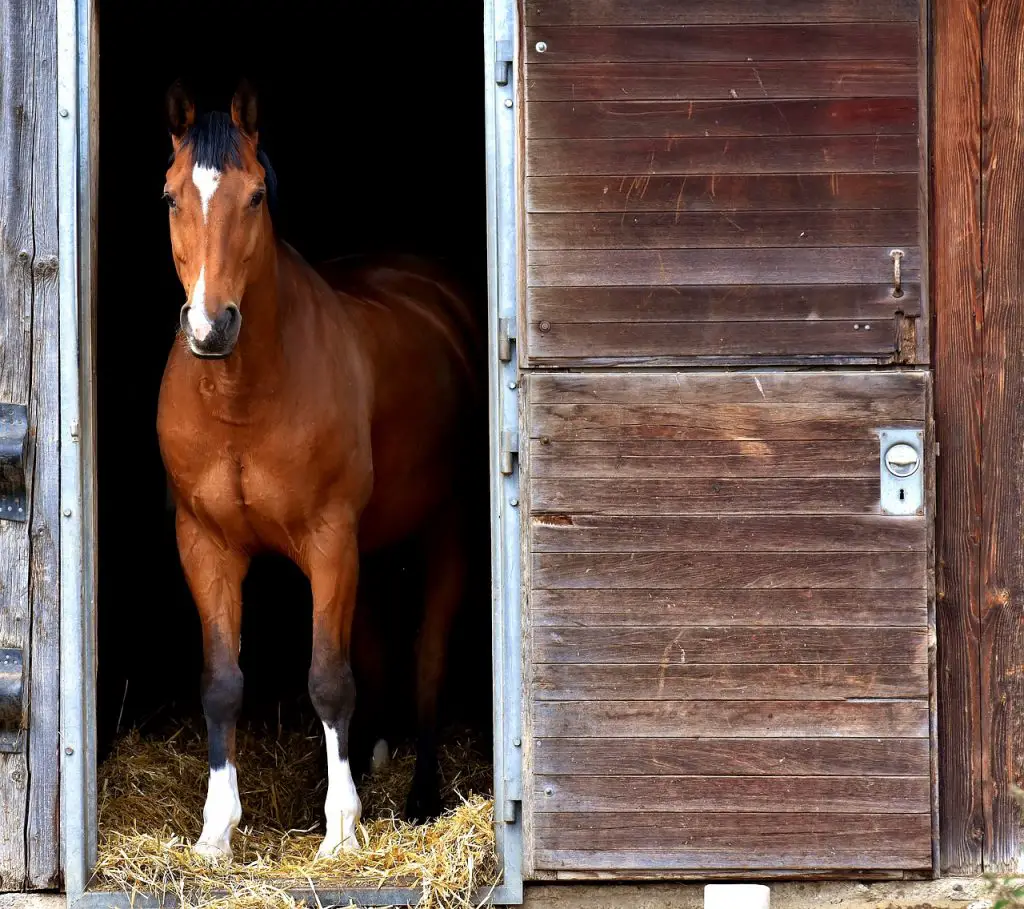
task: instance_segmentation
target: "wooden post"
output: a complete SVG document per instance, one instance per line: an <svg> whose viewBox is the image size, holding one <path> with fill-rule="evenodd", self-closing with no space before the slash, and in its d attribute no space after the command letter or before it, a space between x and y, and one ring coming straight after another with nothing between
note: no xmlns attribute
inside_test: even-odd
<svg viewBox="0 0 1024 909"><path fill-rule="evenodd" d="M940 456L938 460L938 568L939 704L941 860L943 872L961 874L981 872L985 821L983 809L980 668L981 611L980 606L982 465L981 402L982 335L981 216L981 0L933 0L933 149L932 288L935 331L935 409Z"/></svg>
<svg viewBox="0 0 1024 909"><path fill-rule="evenodd" d="M981 677L984 778L986 782L984 867L989 871L1017 870L1024 839L1023 810L1011 790L1024 782L1024 510L1024 245L1024 62L1020 54L1024 22L1019 0L991 0L987 5L983 34L982 159L983 263L984 310L982 407L983 437L981 481Z"/></svg>
<svg viewBox="0 0 1024 909"><path fill-rule="evenodd" d="M59 883L58 738L58 670L59 636L58 590L59 492L57 327L56 100L56 15L53 1L0 0L0 400L28 404L30 435L29 453L30 524L0 522L0 644L23 650L29 706L27 727L20 752L0 755L0 890L55 886Z"/></svg>

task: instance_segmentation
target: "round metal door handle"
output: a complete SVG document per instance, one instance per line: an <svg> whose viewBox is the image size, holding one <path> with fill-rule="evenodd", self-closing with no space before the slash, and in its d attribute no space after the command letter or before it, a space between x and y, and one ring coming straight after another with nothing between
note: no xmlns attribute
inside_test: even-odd
<svg viewBox="0 0 1024 909"><path fill-rule="evenodd" d="M920 455L915 447L905 442L898 442L889 447L886 451L884 457L884 464L889 473L898 478L904 478L912 476L919 469L921 460Z"/></svg>

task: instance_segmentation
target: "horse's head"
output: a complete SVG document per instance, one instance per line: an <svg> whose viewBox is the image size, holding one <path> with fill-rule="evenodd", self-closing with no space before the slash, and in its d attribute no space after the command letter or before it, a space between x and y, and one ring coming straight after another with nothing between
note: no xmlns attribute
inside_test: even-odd
<svg viewBox="0 0 1024 909"><path fill-rule="evenodd" d="M173 154L164 185L164 199L168 205L171 246L177 272L188 298L180 313L180 326L191 352L200 358L228 357L237 343L242 322L241 303L248 286L259 278L273 244L273 232L267 198L274 193L274 177L268 161L258 147L256 95L243 83L232 100L230 114L215 112L197 118L193 103L179 83L169 90L167 102Z"/></svg>

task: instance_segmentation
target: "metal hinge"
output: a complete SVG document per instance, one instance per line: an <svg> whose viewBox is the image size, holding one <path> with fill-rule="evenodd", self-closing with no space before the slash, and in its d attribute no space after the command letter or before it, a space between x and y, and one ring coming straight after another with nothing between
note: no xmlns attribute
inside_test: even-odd
<svg viewBox="0 0 1024 909"><path fill-rule="evenodd" d="M505 799L503 805L502 819L504 823L511 824L515 823L521 811L521 799Z"/></svg>
<svg viewBox="0 0 1024 909"><path fill-rule="evenodd" d="M510 40L497 40L495 43L495 81L497 85L502 86L508 85L510 80L513 61L513 42Z"/></svg>
<svg viewBox="0 0 1024 909"><path fill-rule="evenodd" d="M24 720L24 663L22 650L15 648L0 649L0 752L7 753L22 751Z"/></svg>
<svg viewBox="0 0 1024 909"><path fill-rule="evenodd" d="M28 510L25 470L28 431L28 419L26 405L0 403L0 518L23 523L28 520Z"/></svg>
<svg viewBox="0 0 1024 909"><path fill-rule="evenodd" d="M501 437L500 466L501 473L506 476L512 474L514 467L513 462L519 451L518 433L514 431L503 431Z"/></svg>
<svg viewBox="0 0 1024 909"><path fill-rule="evenodd" d="M498 357L501 362L510 362L512 358L512 343L515 339L517 333L515 320L511 318L500 318L498 321Z"/></svg>

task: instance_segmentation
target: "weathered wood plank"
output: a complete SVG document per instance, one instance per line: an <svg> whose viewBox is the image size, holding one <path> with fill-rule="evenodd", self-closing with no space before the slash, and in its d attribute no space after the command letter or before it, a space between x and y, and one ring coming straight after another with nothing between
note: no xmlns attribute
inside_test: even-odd
<svg viewBox="0 0 1024 909"><path fill-rule="evenodd" d="M624 664L629 665L651 664L657 666L735 663L764 664L826 663L849 664L872 663L927 664L928 633L925 628L815 627L665 627L584 627L569 625L560 627L546 626L534 628L532 638L534 663Z"/></svg>
<svg viewBox="0 0 1024 909"><path fill-rule="evenodd" d="M846 247L841 248L789 249L763 248L739 249L689 249L529 250L527 257L527 276L529 286L641 286L656 285L817 284L876 283L892 273L891 247ZM907 245L903 262L903 279L913 283L920 280L920 248Z"/></svg>
<svg viewBox="0 0 1024 909"><path fill-rule="evenodd" d="M527 245L529 249L652 249L729 247L733 248L782 247L793 248L859 246L879 246L898 238L909 238L917 242L916 211L873 210L869 211L765 212L594 213L536 213L527 218Z"/></svg>
<svg viewBox="0 0 1024 909"><path fill-rule="evenodd" d="M928 762L928 740L921 738L893 739L736 739L638 738L634 739L568 738L541 738L533 743L533 769L536 774L645 776L674 775L732 776L736 774L774 776L918 776Z"/></svg>
<svg viewBox="0 0 1024 909"><path fill-rule="evenodd" d="M749 878L752 865L768 874L775 872L784 877L816 876L845 871L855 874L868 870L881 872L891 868L897 877L905 871L930 871L930 853L926 841L928 816L908 816L914 823L885 831L886 839L876 830L859 835L843 829L838 835L828 831L806 835L779 832L787 828L775 827L770 838L761 830L729 838L729 846L720 847L699 837L686 838L680 830L678 842L684 842L686 847L658 849L646 846L643 831L624 838L639 844L636 850L627 850L602 847L597 851L535 848L536 868L549 871L567 871L574 880L581 872L593 872L596 878L664 873L672 879L683 873L700 879L732 870L743 878ZM554 814L557 822L565 816ZM759 815L773 821L774 816ZM604 815L591 815L596 820Z"/></svg>
<svg viewBox="0 0 1024 909"><path fill-rule="evenodd" d="M526 144L526 176L584 176L633 174L646 176L669 175L725 175L741 173L754 174L917 173L920 167L918 143L916 136L897 135L874 138L869 136L701 138L681 139L531 139Z"/></svg>
<svg viewBox="0 0 1024 909"><path fill-rule="evenodd" d="M914 23L891 23L880 29L875 23L785 25L775 24L708 26L567 26L527 27L525 31L526 60L528 65L580 62L739 62L779 60L877 60L918 61L918 24ZM538 42L545 42L544 53L537 51Z"/></svg>
<svg viewBox="0 0 1024 909"><path fill-rule="evenodd" d="M934 274L932 289L936 322L936 430L941 449L937 494L938 507L937 539L939 574L936 610L941 663L938 674L941 864L945 873L974 874L981 872L985 833L981 723L980 658L981 426L982 333L985 317L982 295L981 173L982 7L980 0L937 0L933 3L934 125L932 144L935 186L931 231Z"/></svg>
<svg viewBox="0 0 1024 909"><path fill-rule="evenodd" d="M525 6L525 21L530 26L664 24L696 25L701 24L757 24L843 22L918 22L918 0L780 0L767 5L761 0L709 0L705 2L679 4L676 0L645 0L643 8L611 0L528 0Z"/></svg>
<svg viewBox="0 0 1024 909"><path fill-rule="evenodd" d="M735 552L692 552L547 552L535 554L532 561L533 583L539 588L629 588L660 589L730 587L763 588L801 588L806 587L884 589L901 588L923 588L926 584L925 560L916 552L768 552L746 551L740 559Z"/></svg>
<svg viewBox="0 0 1024 909"><path fill-rule="evenodd" d="M611 739L656 738L676 737L683 732L690 737L735 738L842 738L856 737L879 738L927 738L929 733L928 704L923 700L881 702L785 701L676 701L538 702L533 707L534 735L541 737L587 737Z"/></svg>
<svg viewBox="0 0 1024 909"><path fill-rule="evenodd" d="M34 5L1 0L0 5L0 337L4 342L0 359L0 400L23 404L32 403L32 363L33 269L42 264L35 261L33 155L38 146L38 131L53 125L43 120L48 110L36 101L49 88L37 84L36 61L32 56L43 25L35 18L44 11ZM30 524L0 521L0 645L22 649L27 674L31 672L30 647L32 624L29 569L31 556ZM0 891L22 890L27 883L28 745L19 751L0 755ZM38 449L30 446L27 482L35 482L32 461ZM28 717L29 678L25 678L25 721Z"/></svg>
<svg viewBox="0 0 1024 909"><path fill-rule="evenodd" d="M698 212L773 211L912 210L917 204L918 180L913 173L895 174L873 173L718 175L650 176L645 165L642 175L553 177L535 176L525 181L525 199L528 212L668 212L673 214Z"/></svg>
<svg viewBox="0 0 1024 909"><path fill-rule="evenodd" d="M545 320L552 323L739 322L845 320L874 324L881 320L891 321L897 312L916 317L921 314L919 285L904 285L904 297L893 299L891 284L877 285L807 285L801 286L755 285L695 287L535 287L528 291L528 303L532 327Z"/></svg>
<svg viewBox="0 0 1024 909"><path fill-rule="evenodd" d="M893 589L883 597L861 589L776 589L692 590L682 589L532 589L530 595L531 623L535 626L691 626L860 626L925 628L927 624L927 591L911 589Z"/></svg>
<svg viewBox="0 0 1024 909"><path fill-rule="evenodd" d="M529 102L550 101L645 100L748 100L761 98L796 99L844 97L906 97L916 94L918 72L916 61L858 60L789 60L727 63L575 63L527 67L525 82L526 97Z"/></svg>
<svg viewBox="0 0 1024 909"><path fill-rule="evenodd" d="M608 812L713 812L820 813L886 815L927 814L930 800L930 782L928 777L867 778L855 776L840 777L690 776L561 776L539 775L534 777L532 796L539 812L549 813Z"/></svg>
<svg viewBox="0 0 1024 909"><path fill-rule="evenodd" d="M33 91L32 205L33 253L32 372L31 425L34 431L35 453L33 471L29 589L31 608L31 690L28 744L28 811L25 837L27 854L26 887L33 889L59 889L62 879L60 821L60 713L59 694L60 650L59 566L60 503L59 462L59 311L57 268L57 149L56 0L39 0L33 3L33 41L31 53L35 84ZM0 161L5 155L0 141Z"/></svg>
<svg viewBox="0 0 1024 909"><path fill-rule="evenodd" d="M827 553L888 552L923 553L928 549L928 526L924 518L874 515L839 516L824 520L818 516L775 514L771 515L710 515L613 517L596 515L534 515L530 528L530 543L533 553L558 553L781 552ZM616 476L616 465L613 461L607 476ZM560 466L556 461L550 468L557 471ZM595 476L582 470L580 476Z"/></svg>
<svg viewBox="0 0 1024 909"><path fill-rule="evenodd" d="M779 513L833 515L878 513L879 501L878 480L817 478L795 479L696 478L684 482L674 479L617 480L537 479L530 484L530 507L536 512L579 512L614 515L653 515L734 513L763 514Z"/></svg>
<svg viewBox="0 0 1024 909"><path fill-rule="evenodd" d="M602 101L532 102L526 107L526 135L528 139L647 138L741 137L756 136L887 135L916 134L918 129L917 98L845 98L821 100L638 101L626 100Z"/></svg>
<svg viewBox="0 0 1024 909"><path fill-rule="evenodd" d="M1024 59L1021 54L1024 12L1015 0L994 0L984 6L982 124L982 215L984 286L984 327L981 351L982 372L981 403L983 447L981 465L980 656L983 765L986 775L984 866L986 871L1019 873L1024 845L1024 820L1015 790L1024 784L1024 728L1018 706L1024 702L1024 628L1021 621L1024 592L1024 366L1019 359L1024 340L1019 291L1024 281L1024 256L1019 239L1024 225L1024 138L1021 134L1024 111L1020 88L1024 81Z"/></svg>
<svg viewBox="0 0 1024 909"><path fill-rule="evenodd" d="M878 475L878 445L873 439L845 440L842 446L823 441L723 442L688 442L668 443L652 456L641 452L645 443L587 442L550 441L530 441L531 476L535 478L585 478L750 477L873 477ZM889 528L899 526L888 519L882 526ZM753 450L742 451L744 445Z"/></svg>
<svg viewBox="0 0 1024 909"><path fill-rule="evenodd" d="M529 378L529 400L536 404L619 404L633 406L659 404L770 404L872 405L884 399L898 408L899 418L921 419L926 402L927 379L921 372L877 371L862 370L799 372L769 370L720 372L608 372L594 373L568 372L535 374ZM739 451L753 457L772 448L733 443L740 446ZM654 441L633 453L655 456L661 453ZM672 448L673 454L689 454L689 450ZM727 443L720 443L715 449L725 451Z"/></svg>
<svg viewBox="0 0 1024 909"><path fill-rule="evenodd" d="M663 700L845 700L851 698L927 698L929 690L928 666L920 663L858 664L688 664L653 665L644 663L624 664L550 664L535 665L532 675L531 695L539 701Z"/></svg>
<svg viewBox="0 0 1024 909"><path fill-rule="evenodd" d="M740 439L779 440L844 439L863 438L878 427L894 422L920 425L921 413L915 413L902 402L882 399L877 401L827 404L756 404L634 404L534 404L531 408L530 438L589 440L650 437L701 440L735 440Z"/></svg>
<svg viewBox="0 0 1024 909"><path fill-rule="evenodd" d="M891 316L879 322L829 321L701 322L617 322L583 323L529 322L527 339L531 358L541 361L571 360L581 358L654 358L723 356L740 357L772 357L829 356L872 357L888 362L894 358L899 348L895 319Z"/></svg>

